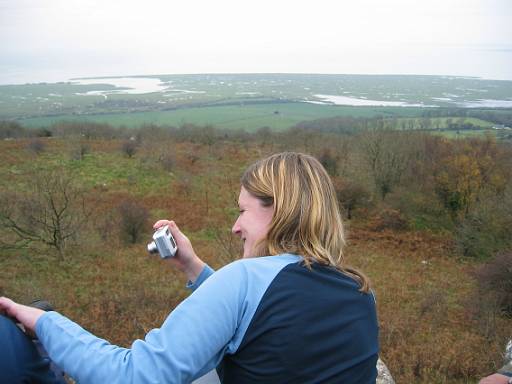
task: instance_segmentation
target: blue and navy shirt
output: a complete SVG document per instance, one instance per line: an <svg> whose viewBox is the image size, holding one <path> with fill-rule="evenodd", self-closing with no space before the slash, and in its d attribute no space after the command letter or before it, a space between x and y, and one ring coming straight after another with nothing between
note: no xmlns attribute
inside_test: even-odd
<svg viewBox="0 0 512 384"><path fill-rule="evenodd" d="M310 270L304 266L300 256L286 254L281 255L238 260L215 272L206 266L195 283L190 285L194 292L173 310L160 328L150 331L143 340L136 340L129 349L115 346L94 336L66 318L54 312L45 313L36 323L36 332L52 359L72 377L80 383L188 383L217 367L223 383L375 383L377 375L376 365L378 354L378 332L375 303L372 295L361 293L358 284L352 279L329 267L316 265Z"/></svg>

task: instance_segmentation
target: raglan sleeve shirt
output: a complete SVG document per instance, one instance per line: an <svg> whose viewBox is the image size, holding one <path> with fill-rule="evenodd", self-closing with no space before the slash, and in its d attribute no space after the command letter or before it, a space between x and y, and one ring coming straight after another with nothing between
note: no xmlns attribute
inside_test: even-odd
<svg viewBox="0 0 512 384"><path fill-rule="evenodd" d="M161 327L150 331L143 340L136 340L129 349L115 346L102 339L96 337L65 317L55 312L46 313L36 323L36 332L52 359L72 377L82 384L103 382L114 383L180 383L189 382L215 368L224 356L236 347L237 331L247 309L247 273L243 263L235 262L221 269L215 274L208 266L204 269L196 286L190 286L195 291L171 312Z"/></svg>
<svg viewBox="0 0 512 384"><path fill-rule="evenodd" d="M223 379L228 383L284 382L319 383L344 382L358 384L374 382L376 377L376 360L378 356L378 331L374 299L370 295L362 294L356 281L325 266L314 266L311 271L300 264L301 256L285 254L238 260L215 272L206 266L195 282L188 284L193 293L171 312L160 328L150 331L143 340L136 340L129 349L115 346L93 335L63 316L53 311L42 315L36 324L36 333L53 361L80 384L113 383L188 383L203 375L223 362ZM308 345L306 353L302 353L301 344Z"/></svg>
<svg viewBox="0 0 512 384"><path fill-rule="evenodd" d="M47 312L36 322L36 332L52 360L68 374L81 384L94 383L183 383L190 382L216 368L226 354L235 353L263 295L269 284L284 266L297 261L299 257L292 255L283 255L278 257L271 257L266 260L238 260L222 268L216 272L206 266L194 284L188 284L193 293L175 308L168 316L161 327L150 331L143 340L136 340L129 349L115 346L93 335L65 317L55 312Z"/></svg>

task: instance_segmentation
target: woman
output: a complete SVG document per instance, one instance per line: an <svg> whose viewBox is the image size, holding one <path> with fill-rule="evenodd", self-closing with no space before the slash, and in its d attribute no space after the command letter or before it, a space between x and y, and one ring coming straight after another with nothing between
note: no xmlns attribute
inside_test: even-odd
<svg viewBox="0 0 512 384"><path fill-rule="evenodd" d="M296 153L281 153L259 161L248 168L242 177L239 200L240 214L232 229L243 241L243 258L224 267L215 273L197 257L188 239L172 221L157 221L155 228L168 224L178 245L179 252L171 261L189 277L189 286L194 292L170 313L161 328L150 331L143 340L136 340L129 349L116 347L90 334L66 318L54 312L45 314L14 303L8 299L0 299L0 307L30 329L34 329L53 360L72 377L81 383L168 383L187 383L217 366L222 383L374 383L377 375L378 331L374 298L369 292L368 280L363 274L345 265L342 251L344 244L343 227L332 182L319 162L310 156Z"/></svg>

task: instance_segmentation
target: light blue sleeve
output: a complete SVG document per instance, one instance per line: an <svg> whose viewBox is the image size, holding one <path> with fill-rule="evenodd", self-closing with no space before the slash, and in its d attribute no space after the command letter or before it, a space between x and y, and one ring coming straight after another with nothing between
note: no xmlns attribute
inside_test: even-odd
<svg viewBox="0 0 512 384"><path fill-rule="evenodd" d="M195 281L195 282L188 281L187 285L185 286L193 291L194 291L210 276L215 272L210 266L206 264L201 272Z"/></svg>
<svg viewBox="0 0 512 384"><path fill-rule="evenodd" d="M71 321L55 312L46 313L36 323L36 332L52 360L80 384L95 383L138 383L188 383L216 367L226 353L234 353L242 336L236 332L247 308L247 270L242 262L234 262L211 275L185 300L172 311L163 324L161 328L150 331L143 340L138 340L133 343L130 349L117 347L102 339L96 337Z"/></svg>

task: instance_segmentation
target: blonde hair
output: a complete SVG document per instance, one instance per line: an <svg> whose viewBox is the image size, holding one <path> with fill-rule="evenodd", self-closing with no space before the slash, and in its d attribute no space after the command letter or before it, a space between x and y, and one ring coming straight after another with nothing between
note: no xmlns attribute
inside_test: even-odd
<svg viewBox="0 0 512 384"><path fill-rule="evenodd" d="M274 206L273 215L266 238L260 240L253 250L256 256L290 253L297 254L303 257L304 263L309 269L315 263L331 266L360 283L362 292L369 292L369 280L363 273L346 265L343 253L345 238L343 225L333 184L323 166L314 157L299 153L285 152L270 156L256 162L247 169L241 179L242 186L252 195L260 200L263 206Z"/></svg>

